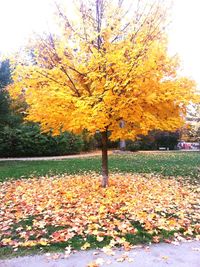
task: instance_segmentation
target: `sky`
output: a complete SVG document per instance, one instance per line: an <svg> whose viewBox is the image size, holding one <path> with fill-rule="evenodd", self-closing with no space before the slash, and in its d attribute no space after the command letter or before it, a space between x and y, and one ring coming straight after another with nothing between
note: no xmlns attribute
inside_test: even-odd
<svg viewBox="0 0 200 267"><path fill-rule="evenodd" d="M45 29L51 30L52 26L49 21L47 24L49 13L52 13L52 0L0 0L0 53L5 53L15 51L23 45L33 31L41 33ZM200 60L200 0L174 0L174 3L172 15L172 21L169 33L169 50L170 54L178 53L182 63L182 73L196 80L200 88L200 66L199 68ZM64 0L70 4L70 0Z"/></svg>
<svg viewBox="0 0 200 267"><path fill-rule="evenodd" d="M198 84L198 88L200 88L200 66L199 68L200 60L200 0L174 0L174 4L172 16L172 21L171 28L169 34L169 49L172 54L177 52L182 62L183 73L196 80Z"/></svg>

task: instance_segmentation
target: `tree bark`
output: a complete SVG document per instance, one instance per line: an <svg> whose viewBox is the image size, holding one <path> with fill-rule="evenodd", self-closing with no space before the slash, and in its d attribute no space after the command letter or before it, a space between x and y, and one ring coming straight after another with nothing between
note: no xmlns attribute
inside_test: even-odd
<svg viewBox="0 0 200 267"><path fill-rule="evenodd" d="M107 131L105 131L101 133L102 141L102 187L104 187L104 188L108 186L108 138Z"/></svg>
<svg viewBox="0 0 200 267"><path fill-rule="evenodd" d="M125 151L126 149L126 143L125 139L120 139L120 149L121 151ZM120 123L120 128L124 128L125 127L125 123L124 120L121 120Z"/></svg>
<svg viewBox="0 0 200 267"><path fill-rule="evenodd" d="M121 139L120 142L120 149L121 151L125 151L126 149L126 141L123 139Z"/></svg>

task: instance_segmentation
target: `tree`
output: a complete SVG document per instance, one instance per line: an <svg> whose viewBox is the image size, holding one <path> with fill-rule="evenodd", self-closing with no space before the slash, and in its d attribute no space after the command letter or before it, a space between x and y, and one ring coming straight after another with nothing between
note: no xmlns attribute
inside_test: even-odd
<svg viewBox="0 0 200 267"><path fill-rule="evenodd" d="M0 127L2 127L8 123L10 115L10 111L9 106L10 101L8 93L5 89L5 88L11 81L11 76L10 65L9 60L5 60L0 63Z"/></svg>
<svg viewBox="0 0 200 267"><path fill-rule="evenodd" d="M25 105L24 101L19 101L20 99L19 97L17 101L12 101L6 89L7 86L12 83L11 72L11 67L10 60L6 59L1 62L0 63L0 122L1 134L4 130L4 127L14 127L18 125L18 124L22 122L22 116L18 111L23 109L21 108Z"/></svg>
<svg viewBox="0 0 200 267"><path fill-rule="evenodd" d="M185 134L185 138L189 140L195 142L199 142L200 144L200 104L198 103L194 104L189 106L186 119L189 125L188 125L187 129L184 129L183 132L183 137Z"/></svg>
<svg viewBox="0 0 200 267"><path fill-rule="evenodd" d="M163 6L165 1L148 1L140 0L132 2L133 6L125 10L125 1L121 0L117 1L97 0L95 1L79 1L78 13L71 19L61 6L57 5L59 31L55 34L49 34L44 37L37 37L30 48L34 55L34 62L20 59L13 75L14 84L9 89L12 96L16 97L23 94L29 107L27 119L40 123L43 131L53 131L55 135L66 130L79 133L85 129L92 134L99 130L102 140L102 186L106 187L108 183L108 157L107 153L108 131L112 140L123 139L133 139L138 135L145 135L152 129L165 130L176 130L184 121L186 106L193 95L194 83L186 78L177 77L178 60L174 57L170 58L167 54L167 40L163 28L166 24L166 10ZM120 127L122 120L124 125Z"/></svg>
<svg viewBox="0 0 200 267"><path fill-rule="evenodd" d="M179 131L173 132L161 131L157 130L153 130L148 133L148 135L143 136L139 136L138 135L137 140L131 141L133 140L127 140L127 150L133 151L144 150L156 150L162 147L166 149L173 150L177 148L177 145L180 138L180 133Z"/></svg>
<svg viewBox="0 0 200 267"><path fill-rule="evenodd" d="M0 89L6 88L5 87L9 84L10 84L12 80L11 79L11 74L10 63L8 59L5 60L0 63Z"/></svg>
<svg viewBox="0 0 200 267"><path fill-rule="evenodd" d="M155 137L155 142L157 146L157 149L159 149L159 147L164 147L165 149L174 150L177 146L180 135L179 131L173 132L163 132L157 131L154 133Z"/></svg>

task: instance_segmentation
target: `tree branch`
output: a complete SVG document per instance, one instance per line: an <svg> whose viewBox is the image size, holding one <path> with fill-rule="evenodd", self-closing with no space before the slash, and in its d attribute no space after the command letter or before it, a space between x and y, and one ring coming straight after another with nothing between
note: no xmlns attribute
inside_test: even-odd
<svg viewBox="0 0 200 267"><path fill-rule="evenodd" d="M65 73L72 85L74 89L73 91L77 94L78 98L79 97L81 96L73 81L67 72L64 68L65 67L61 66L61 70Z"/></svg>

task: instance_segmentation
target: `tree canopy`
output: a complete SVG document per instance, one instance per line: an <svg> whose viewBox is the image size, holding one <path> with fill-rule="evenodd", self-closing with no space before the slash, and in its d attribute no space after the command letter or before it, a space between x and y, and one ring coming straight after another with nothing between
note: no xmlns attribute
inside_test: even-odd
<svg viewBox="0 0 200 267"><path fill-rule="evenodd" d="M28 107L28 119L39 123L44 131L53 131L56 135L65 130L79 133L85 129L93 135L97 130L102 133L111 132L110 138L114 140L121 138L135 139L139 134L145 135L153 129L166 130L175 130L183 124L186 111L186 107L193 97L195 86L194 82L184 77L179 77L177 73L179 65L177 57L170 57L167 52L167 39L164 29L166 25L166 10L163 6L164 1L134 1L134 6L127 8L126 1L117 1L98 0L94 1L80 1L74 16L69 16L63 7L57 4L57 12L58 32L36 38L29 47L33 54L30 60L19 60L15 69L13 77L14 83L10 87L10 93L14 97L24 94ZM123 127L119 126L123 120Z"/></svg>

